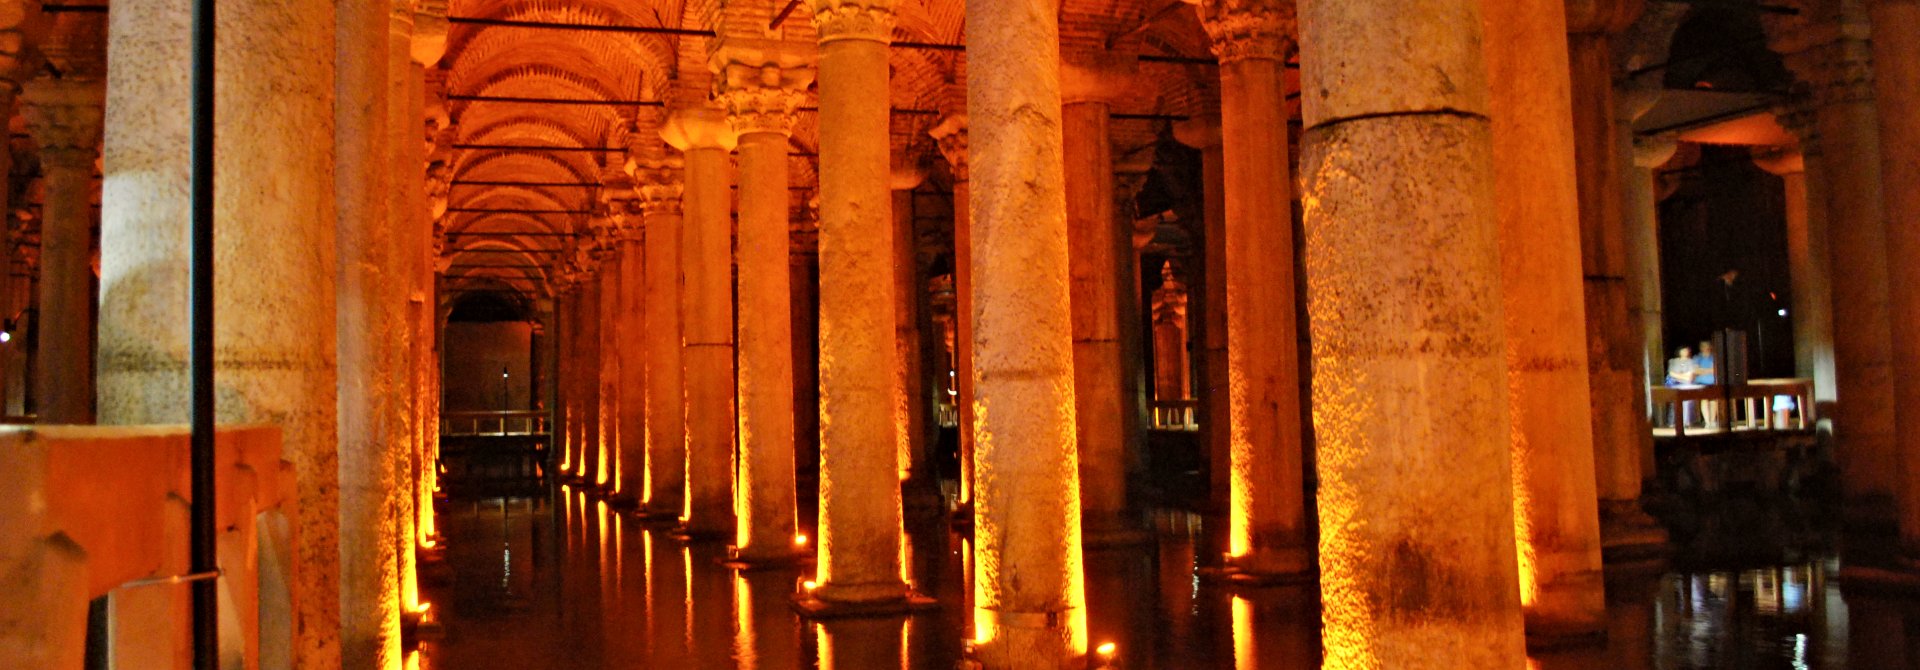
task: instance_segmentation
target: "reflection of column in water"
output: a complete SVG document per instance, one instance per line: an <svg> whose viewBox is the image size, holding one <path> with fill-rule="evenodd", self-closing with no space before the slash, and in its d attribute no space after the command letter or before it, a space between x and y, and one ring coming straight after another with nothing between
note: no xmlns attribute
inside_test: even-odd
<svg viewBox="0 0 1920 670"><path fill-rule="evenodd" d="M1912 656L1908 654L1904 605L1903 601L1871 596L1861 592L1849 590L1845 595L1848 612L1848 635L1850 642L1847 668L1908 668Z"/></svg>
<svg viewBox="0 0 1920 670"><path fill-rule="evenodd" d="M797 667L800 642L788 601L796 575L786 570L739 572L733 580L735 609L735 655L740 670L781 670Z"/></svg>
<svg viewBox="0 0 1920 670"><path fill-rule="evenodd" d="M850 618L825 620L815 626L819 653L819 670L886 670L891 668L908 669L905 639L907 620L903 617L870 619Z"/></svg>
<svg viewBox="0 0 1920 670"><path fill-rule="evenodd" d="M689 646L686 627L688 618L686 550L655 539L657 534L664 538L664 531L650 530L642 534L642 548L645 559L645 636L648 641L649 663L643 663L636 667L678 668L687 666Z"/></svg>
<svg viewBox="0 0 1920 670"><path fill-rule="evenodd" d="M1317 590L1300 586L1286 586L1261 591L1251 599L1237 595L1232 597L1234 668L1238 670L1313 670L1320 667L1321 651Z"/></svg>
<svg viewBox="0 0 1920 670"><path fill-rule="evenodd" d="M687 609L685 635L696 667L733 667L729 661L733 656L734 603L732 578L728 571L716 563L725 556L727 546L719 541L688 544L682 556L686 578L685 602Z"/></svg>
<svg viewBox="0 0 1920 670"><path fill-rule="evenodd" d="M1141 586L1153 583L1151 556L1132 550L1093 550L1084 553L1089 649L1113 642L1125 667L1145 667L1145 659L1153 657L1155 590ZM1191 575L1191 566L1180 566L1178 571Z"/></svg>

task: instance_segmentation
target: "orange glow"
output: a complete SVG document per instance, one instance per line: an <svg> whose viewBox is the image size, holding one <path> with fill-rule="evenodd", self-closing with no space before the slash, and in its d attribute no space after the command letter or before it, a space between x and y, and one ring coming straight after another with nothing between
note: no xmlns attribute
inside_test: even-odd
<svg viewBox="0 0 1920 670"><path fill-rule="evenodd" d="M595 474L595 483L599 485L606 485L608 482L609 463L607 446L604 438L597 444L597 462L600 466Z"/></svg>
<svg viewBox="0 0 1920 670"><path fill-rule="evenodd" d="M1255 635L1252 603L1243 597L1236 596L1232 597L1232 621L1234 664L1235 670L1257 670L1257 662L1255 658Z"/></svg>
<svg viewBox="0 0 1920 670"><path fill-rule="evenodd" d="M1538 576L1538 553L1533 541L1534 532L1532 520L1533 505L1523 472L1516 471L1512 479L1513 512L1519 587L1523 607L1530 607L1537 601L1539 593ZM1513 465L1516 470L1524 470L1523 459L1524 444L1514 444Z"/></svg>
<svg viewBox="0 0 1920 670"><path fill-rule="evenodd" d="M424 614L431 610L432 606L431 602L422 601L416 604L412 611L419 614Z"/></svg>
<svg viewBox="0 0 1920 670"><path fill-rule="evenodd" d="M806 534L797 534L794 539L794 544L797 546L806 546L809 540Z"/></svg>
<svg viewBox="0 0 1920 670"><path fill-rule="evenodd" d="M807 580L802 583L803 590L810 593L817 589L818 583L813 580Z"/></svg>
<svg viewBox="0 0 1920 670"><path fill-rule="evenodd" d="M1229 559L1244 556L1252 549L1251 529L1252 499L1251 465L1253 446L1243 421L1235 420L1231 429L1230 443L1229 532Z"/></svg>
<svg viewBox="0 0 1920 670"><path fill-rule="evenodd" d="M1102 657L1112 657L1116 651L1116 644L1112 642L1106 642L1101 644L1096 648L1095 653Z"/></svg>
<svg viewBox="0 0 1920 670"><path fill-rule="evenodd" d="M421 548L430 549L437 547L437 541L430 539L425 539L420 542Z"/></svg>

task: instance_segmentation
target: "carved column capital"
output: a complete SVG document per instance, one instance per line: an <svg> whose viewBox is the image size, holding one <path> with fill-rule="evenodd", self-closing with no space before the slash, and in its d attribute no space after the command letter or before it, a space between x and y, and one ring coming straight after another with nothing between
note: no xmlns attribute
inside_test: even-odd
<svg viewBox="0 0 1920 670"><path fill-rule="evenodd" d="M636 184L636 202L645 216L676 215L682 213L682 197L685 189L681 179L683 164L678 158L648 157L630 163L629 169Z"/></svg>
<svg viewBox="0 0 1920 670"><path fill-rule="evenodd" d="M958 181L969 181L968 156L968 118L965 113L945 115L933 128L928 130L928 135L934 139L937 147L949 165L954 179Z"/></svg>
<svg viewBox="0 0 1920 670"><path fill-rule="evenodd" d="M1223 65L1248 59L1284 60L1295 45L1296 18L1294 4L1287 0L1202 0L1199 10L1203 27L1211 40L1211 50Z"/></svg>
<svg viewBox="0 0 1920 670"><path fill-rule="evenodd" d="M80 168L92 166L101 140L104 106L104 84L98 80L57 79L42 77L29 82L22 95L25 105L23 113L28 130L39 145L42 163L51 166Z"/></svg>
<svg viewBox="0 0 1920 670"><path fill-rule="evenodd" d="M1764 21L1769 49L1782 55L1782 60L1799 83L1798 89L1810 96L1814 106L1867 102L1873 99L1873 77L1870 21L1862 6L1852 3L1837 3L1831 12L1806 12L1788 17L1769 16Z"/></svg>
<svg viewBox="0 0 1920 670"><path fill-rule="evenodd" d="M700 149L719 149L730 152L737 144L737 136L727 119L727 114L724 110L705 106L692 106L673 109L668 115L660 130L660 136L669 145L684 152Z"/></svg>
<svg viewBox="0 0 1920 670"><path fill-rule="evenodd" d="M895 0L811 0L817 33L821 44L841 40L863 40L890 43L896 19L893 8Z"/></svg>
<svg viewBox="0 0 1920 670"><path fill-rule="evenodd" d="M717 39L709 62L714 78L714 96L726 110L729 123L737 134L765 133L790 134L796 119L795 114L815 76L810 55L781 42L723 36Z"/></svg>

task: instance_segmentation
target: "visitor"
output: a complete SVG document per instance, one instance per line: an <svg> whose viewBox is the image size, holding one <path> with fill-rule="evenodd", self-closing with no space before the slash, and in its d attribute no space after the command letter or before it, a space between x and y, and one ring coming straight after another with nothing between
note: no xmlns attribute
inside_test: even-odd
<svg viewBox="0 0 1920 670"><path fill-rule="evenodd" d="M1695 372L1693 378L1693 383L1705 385L1712 385L1716 384L1714 349L1710 341L1702 341L1699 346L1700 353L1693 357Z"/></svg>
<svg viewBox="0 0 1920 670"><path fill-rule="evenodd" d="M1667 386L1675 386L1692 385L1696 383L1695 379L1698 373L1697 365L1691 349L1683 346L1678 349L1676 357L1669 360L1666 381Z"/></svg>

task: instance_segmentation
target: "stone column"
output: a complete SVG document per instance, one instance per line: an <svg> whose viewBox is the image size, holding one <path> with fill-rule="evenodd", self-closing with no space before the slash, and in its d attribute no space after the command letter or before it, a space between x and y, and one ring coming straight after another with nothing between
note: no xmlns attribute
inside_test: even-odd
<svg viewBox="0 0 1920 670"><path fill-rule="evenodd" d="M1515 554L1499 242L1486 68L1482 60L1482 4L1471 0L1305 0L1299 4L1304 124L1301 162L1313 365L1325 665L1329 667L1522 668L1525 653Z"/></svg>
<svg viewBox="0 0 1920 670"><path fill-rule="evenodd" d="M620 344L625 324L622 313L624 268L625 258L614 225L609 223L605 229L597 281L599 294L598 321L599 336L596 342L598 357L598 379L600 441L597 454L599 466L593 480L596 488L609 496L617 493L625 463L621 459L626 427L621 421L622 391L620 384L622 361Z"/></svg>
<svg viewBox="0 0 1920 670"><path fill-rule="evenodd" d="M973 232L968 140L969 118L964 111L947 114L929 133L949 166L952 179L954 319L953 353L955 377L954 381L958 419L960 474L957 521L963 516L970 522L975 481L974 380L970 371L973 366L973 316L974 282L972 278Z"/></svg>
<svg viewBox="0 0 1920 670"><path fill-rule="evenodd" d="M1198 389L1200 431L1209 470L1209 508L1219 514L1228 510L1231 473L1230 410L1227 348L1226 281L1226 211L1223 140L1218 119L1196 118L1175 125L1175 136L1181 143L1202 151L1202 229L1200 273L1202 285L1197 295L1200 318L1196 319L1197 338L1201 343ZM1215 565L1228 550L1227 533L1209 532L1205 549L1196 559L1207 565Z"/></svg>
<svg viewBox="0 0 1920 670"><path fill-rule="evenodd" d="M1305 579L1312 571L1313 553L1304 506L1302 426L1297 333L1290 194L1293 184L1288 152L1287 113L1282 91L1284 60L1292 45L1293 14L1286 4L1264 0L1210 0L1200 9L1216 55L1220 59L1225 211L1225 259L1230 422L1228 570L1243 579L1261 581Z"/></svg>
<svg viewBox="0 0 1920 670"><path fill-rule="evenodd" d="M1667 359L1671 356L1664 346L1664 319L1659 256L1658 195L1654 170L1668 161L1677 149L1677 141L1671 137L1636 137L1630 122L1617 120L1615 138L1620 141L1619 154L1631 160L1623 160L1623 219L1625 228L1628 272L1627 279L1630 309L1641 326L1641 356L1638 379L1641 386L1650 388L1664 383ZM1650 396L1647 396L1647 411L1651 411Z"/></svg>
<svg viewBox="0 0 1920 670"><path fill-rule="evenodd" d="M1183 400L1191 397L1190 362L1188 351L1190 337L1187 323L1190 300L1185 283L1178 277L1170 260L1161 266L1161 286L1154 292L1152 306L1154 373L1154 396L1166 400Z"/></svg>
<svg viewBox="0 0 1920 670"><path fill-rule="evenodd" d="M902 508L900 478L901 419L895 257L895 227L891 211L891 173L888 99L872 92L890 90L888 50L894 25L893 0L812 0L820 42L820 219L819 224L820 402L821 450L820 454L818 584L805 603L824 610L905 606L909 590L902 578Z"/></svg>
<svg viewBox="0 0 1920 670"><path fill-rule="evenodd" d="M272 421L283 429L283 448L298 481L292 659L262 658L263 667L341 668L340 490L372 483L343 478L337 450L335 355L335 169L335 14L333 2L284 4L234 3L222 7L218 45L218 134L216 213L222 232L217 237L216 349L221 423ZM190 79L187 67L155 67L189 62L188 7L172 0L135 0L116 4L110 16L105 121L98 391L100 420L109 424L185 423L189 420L188 317ZM385 6L339 32L356 60L380 71L386 31ZM344 109L368 110L377 122L376 87L348 88ZM350 133L365 134L370 128L357 116L342 119Z"/></svg>
<svg viewBox="0 0 1920 670"><path fill-rule="evenodd" d="M28 83L22 96L28 131L38 145L44 183L41 223L41 260L39 346L35 380L39 424L91 424L94 420L93 296L91 183L95 157L100 138L105 93L98 79L40 77Z"/></svg>
<svg viewBox="0 0 1920 670"><path fill-rule="evenodd" d="M972 190L972 331L961 336L971 340L974 417L965 429L974 432L974 654L987 670L1059 668L1087 652L1085 602L1077 460L1067 216L1064 184L1057 3L1050 0L967 0L968 112L980 150L970 155L978 190Z"/></svg>
<svg viewBox="0 0 1920 670"><path fill-rule="evenodd" d="M681 306L682 188L679 162L654 156L637 166L634 175L640 182L639 201L645 220L648 241L644 247L645 335L641 350L645 352L646 480L640 498L643 518L672 521L681 515L685 499L687 448L685 395L683 391Z"/></svg>
<svg viewBox="0 0 1920 670"><path fill-rule="evenodd" d="M1604 635L1606 620L1585 341L1579 218L1565 20L1564 0L1518 0L1484 5L1485 51L1491 95L1491 120L1503 311L1515 526L1521 598L1530 637L1554 639Z"/></svg>
<svg viewBox="0 0 1920 670"><path fill-rule="evenodd" d="M582 486L591 490L604 483L605 445L606 434L604 421L602 332L605 328L604 297L608 262L596 239L594 248L588 252L591 258L580 296L579 312L580 338L578 352L580 357L578 382L581 401L578 411L582 421L582 440L576 474Z"/></svg>
<svg viewBox="0 0 1920 670"><path fill-rule="evenodd" d="M395 437L388 445L395 488L390 497L394 506L396 567L399 580L399 605L403 617L416 616L420 601L415 538L418 532L415 459L420 445L414 391L415 312L412 302L423 256L420 248L428 242L420 228L419 205L425 200L422 96L413 86L413 11L411 2L393 3L388 23L387 84L390 96L386 107L391 185L385 189L386 198L390 270L385 288L384 307L392 311L394 335L385 345L391 358L386 385L392 397Z"/></svg>
<svg viewBox="0 0 1920 670"><path fill-rule="evenodd" d="M1874 105L1872 48L1865 12L1857 2L1838 2L1836 15L1816 17L1792 30L1775 31L1769 45L1810 89L1813 129L1825 161L1825 201L1810 204L1825 209L1830 267L1845 269L1832 275L1831 298L1834 357L1835 402L1831 413L1836 461L1850 519L1877 523L1888 521L1885 503L1896 495L1899 461L1896 453L1893 342L1889 285L1887 211L1880 166L1883 148L1881 115Z"/></svg>
<svg viewBox="0 0 1920 670"><path fill-rule="evenodd" d="M1892 370L1896 421L1906 428L1895 432L1895 448L1901 468L1896 488L1902 556L1920 567L1920 340L1911 331L1920 325L1920 0L1871 0L1868 4L1871 12L1875 90L1881 124L1882 155L1881 172L1884 188L1887 241L1886 254L1889 274L1891 321L1903 336L1893 338Z"/></svg>
<svg viewBox="0 0 1920 670"><path fill-rule="evenodd" d="M444 54L448 29L445 0L417 2L410 44L411 66L408 73L406 124L413 134L404 136L399 149L406 182L418 187L406 190L410 220L406 233L411 286L409 322L412 414L414 418L413 479L416 545L426 549L437 533L432 500L437 481L439 367L435 358L436 330L435 306L437 301L435 220L444 215L444 204L436 214L434 200L444 203L447 184L444 170L430 178L427 169L427 146L423 139L430 131L426 107L426 67L437 64ZM538 398L539 378L531 379L530 394Z"/></svg>
<svg viewBox="0 0 1920 670"><path fill-rule="evenodd" d="M1614 138L1616 106L1613 97L1612 37L1631 23L1638 3L1599 0L1567 3L1567 21L1585 300L1592 430L1603 545L1608 558L1617 559L1639 556L1664 542L1664 534L1638 507L1643 475L1638 466L1643 452L1651 449L1651 430L1642 399L1647 391L1638 387L1641 330L1629 308L1627 234L1622 215L1623 196L1621 166L1626 160Z"/></svg>
<svg viewBox="0 0 1920 670"><path fill-rule="evenodd" d="M801 548L795 545L796 503L791 281L789 266L789 170L788 140L802 96L813 75L800 51L782 43L722 36L713 52L716 92L728 111L728 121L739 138L740 181L736 248L739 352L736 390L740 431L735 493L737 514L734 559L744 563L775 562L796 559Z"/></svg>
<svg viewBox="0 0 1920 670"><path fill-rule="evenodd" d="M1799 139L1797 145L1770 149L1757 155L1756 160L1762 168L1782 177L1787 201L1788 255L1792 295L1789 316L1793 325L1796 375L1813 379L1821 416L1830 412L1836 391L1832 307L1832 278L1828 239L1826 176L1830 173L1814 125L1813 113L1802 105L1795 105L1779 115L1782 124Z"/></svg>
<svg viewBox="0 0 1920 670"><path fill-rule="evenodd" d="M892 256L894 281L895 337L899 366L895 389L900 435L899 465L904 509L907 514L916 515L937 510L942 502L933 450L938 438L933 429L933 406L929 383L932 371L928 333L925 274L921 263L913 209L913 192L926 178L922 169L895 166L891 173Z"/></svg>
<svg viewBox="0 0 1920 670"><path fill-rule="evenodd" d="M553 432L556 437L557 471L561 477L570 477L578 466L574 454L578 440L574 414L575 394L573 386L576 333L575 308L578 292L578 284L571 281L571 277L563 276L556 288L554 317L555 331L554 346L556 367L555 384L555 407Z"/></svg>
<svg viewBox="0 0 1920 670"><path fill-rule="evenodd" d="M617 343L620 359L618 391L620 437L619 446L619 498L623 506L635 506L642 500L648 479L655 463L647 458L647 444L654 427L647 422L647 378L649 371L645 357L651 324L647 319L646 271L645 256L651 230L642 227L636 212L627 216L632 226L620 240L620 296L618 316L621 326Z"/></svg>
<svg viewBox="0 0 1920 670"><path fill-rule="evenodd" d="M1121 323L1120 300L1133 291L1122 289L1120 250L1130 247L1130 226L1123 230L1115 211L1115 170L1108 124L1111 100L1127 92L1137 65L1132 58L1091 55L1061 68L1062 122L1071 295L1076 426L1084 542L1091 546L1138 543L1150 539L1128 515L1128 414L1133 409L1123 381L1127 362L1122 353L1121 329L1135 326Z"/></svg>
<svg viewBox="0 0 1920 670"><path fill-rule="evenodd" d="M682 353L686 429L686 503L683 515L685 534L701 538L724 537L733 532L733 457L736 441L733 397L734 355L731 198L728 154L736 140L721 110L698 107L673 110L661 135L667 143L684 152L685 178L684 216L680 258Z"/></svg>

